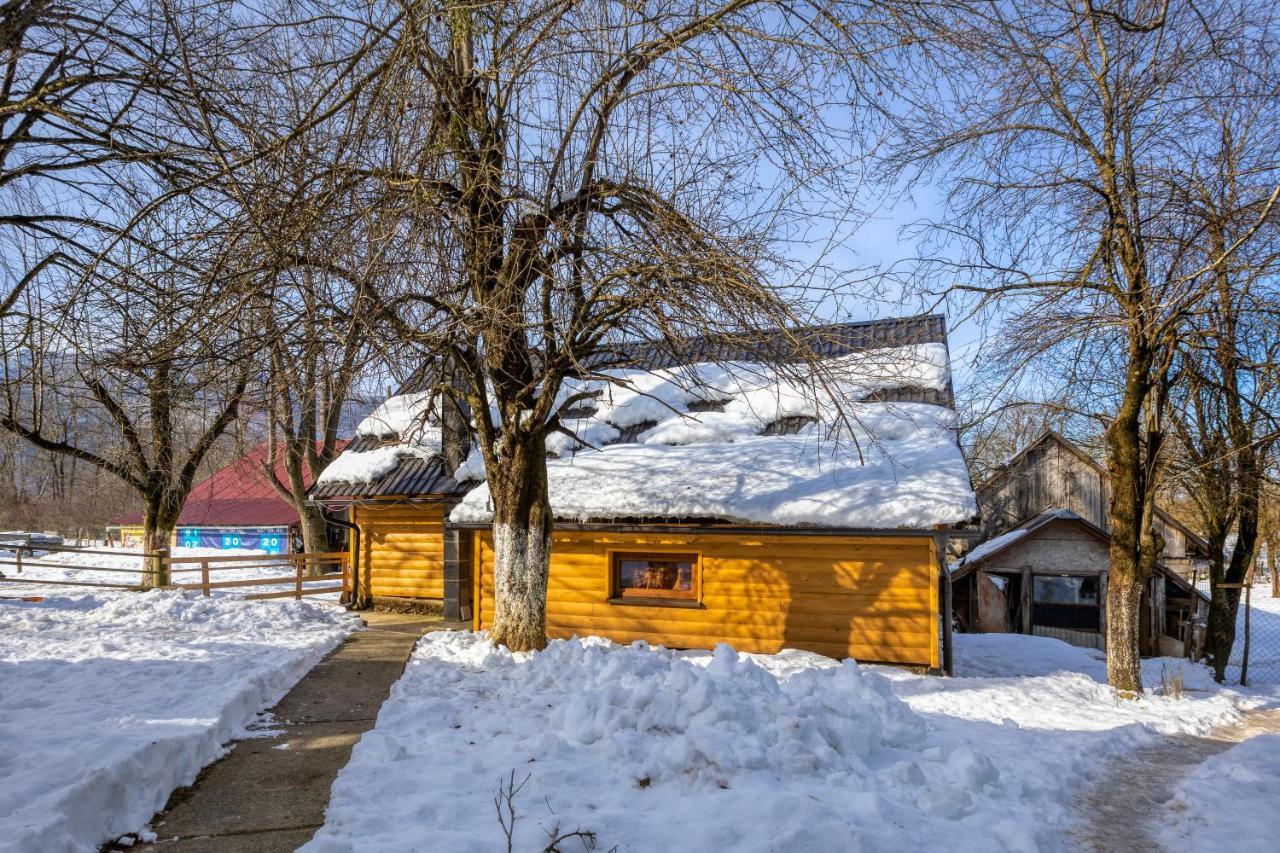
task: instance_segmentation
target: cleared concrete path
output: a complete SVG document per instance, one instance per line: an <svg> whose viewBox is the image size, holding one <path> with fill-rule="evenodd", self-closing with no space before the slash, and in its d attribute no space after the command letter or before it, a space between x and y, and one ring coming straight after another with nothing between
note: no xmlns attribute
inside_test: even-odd
<svg viewBox="0 0 1280 853"><path fill-rule="evenodd" d="M1165 849L1155 840L1155 823L1165 818L1164 808L1174 796L1176 786L1195 766L1243 741L1260 734L1280 732L1280 710L1250 712L1240 724L1216 730L1206 737L1179 736L1170 738L1117 759L1096 783L1078 800L1077 807L1087 818L1070 837L1067 849L1097 853L1159 853Z"/></svg>
<svg viewBox="0 0 1280 853"><path fill-rule="evenodd" d="M166 807L150 824L160 840L152 844L137 844L129 850L163 853L286 853L307 842L323 822L332 783L364 732L372 728L379 709L402 672L417 640L428 631L467 627L431 616L373 612L363 614L369 629L356 633L310 671L272 710L276 722L269 730L279 735L250 737L237 741L227 756L204 769L192 786L175 791Z"/></svg>

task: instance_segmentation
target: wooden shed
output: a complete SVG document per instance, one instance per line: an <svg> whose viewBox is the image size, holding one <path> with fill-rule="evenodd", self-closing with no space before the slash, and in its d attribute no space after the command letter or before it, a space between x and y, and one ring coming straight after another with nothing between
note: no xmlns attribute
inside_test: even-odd
<svg viewBox="0 0 1280 853"><path fill-rule="evenodd" d="M1047 431L976 489L982 516L983 540L952 566L953 604L959 630L971 632L1011 632L1053 637L1075 645L1105 650L1105 601L1110 561L1108 508L1111 492L1106 468L1057 432ZM1160 510L1156 517L1166 544L1156 571L1143 594L1140 629L1140 651L1147 656L1166 655L1198 657L1209 600L1189 580L1207 559L1207 543L1170 515Z"/></svg>
<svg viewBox="0 0 1280 853"><path fill-rule="evenodd" d="M353 534L349 538L353 566L365 599L382 608L443 613L451 619L465 618L462 609L470 599L470 579L459 597L458 552L459 533L446 529L446 516L464 492L446 473L440 458L410 455L397 459L394 470L372 482L346 482L322 478L311 494L333 511L345 512ZM381 447L394 447L388 436L358 435L347 450L356 454L376 453ZM469 564L469 553L462 558Z"/></svg>
<svg viewBox="0 0 1280 853"><path fill-rule="evenodd" d="M1047 430L975 489L982 514L982 539L986 540L1012 529L1047 510L1058 509L1069 510L1106 534L1110 532L1109 508L1111 493L1107 469L1081 448L1055 431ZM1160 532L1166 543L1161 558L1162 565L1186 577L1198 569L1202 573L1207 564L1208 546L1204 540L1168 513L1158 509L1156 517Z"/></svg>
<svg viewBox="0 0 1280 853"><path fill-rule="evenodd" d="M555 521L548 595L548 634L560 638L592 634L623 642L641 640L679 648L710 648L726 642L743 651L772 653L787 648L937 670L948 668L950 626L944 556L949 537L972 535L977 506L955 432L944 320L933 316L762 333L759 341L735 351L707 344L704 363L672 364L664 350L631 344L621 367L580 379L594 406L579 403L568 422L582 438L549 440L548 478ZM345 509L356 529L362 577L377 604L434 606L483 630L493 618L492 512L477 453L450 477L443 468L426 403L409 389L383 405L396 413L381 427L363 424L355 441L318 483L314 494L331 507ZM820 336L823 355L833 360L840 403L857 408L862 455L836 440L824 419L832 400L799 388L780 367L795 334ZM407 412L416 409L428 424L411 437Z"/></svg>

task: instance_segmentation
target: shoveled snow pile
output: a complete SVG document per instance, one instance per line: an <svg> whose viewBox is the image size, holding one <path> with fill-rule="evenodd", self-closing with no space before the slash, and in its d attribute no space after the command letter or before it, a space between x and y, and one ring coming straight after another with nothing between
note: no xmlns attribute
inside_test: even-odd
<svg viewBox="0 0 1280 853"><path fill-rule="evenodd" d="M225 745L261 710L275 703L306 671L356 627L354 619L331 607L295 602L246 602L187 593L158 591L50 597L37 603L0 598L0 851L92 851L106 841L143 828L175 788L191 783L200 769L223 754Z"/></svg>
<svg viewBox="0 0 1280 853"><path fill-rule="evenodd" d="M673 652L640 644L623 647L595 638L553 641L544 652L520 655L493 648L482 634L429 634L336 782L324 826L304 849L310 853L429 850L490 851L506 844L493 804L501 785L515 784L515 849L544 849L552 832L594 831L599 850L638 851L904 850L1041 851L1066 848L1064 833L1075 821L1070 798L1109 757L1156 738L1155 731L1199 733L1239 717L1229 693L1180 700L1153 695L1128 703L1076 667L1093 667L1089 653L1052 640L1005 635L971 649L961 636L957 656L976 662L984 677L944 679L858 665L793 650L774 655L738 655L723 645L714 652ZM1024 654L1048 659L1029 678L1017 672Z"/></svg>
<svg viewBox="0 0 1280 853"><path fill-rule="evenodd" d="M564 424L577 438L556 434L548 441L550 502L558 518L583 520L630 517L711 517L751 523L806 524L875 528L922 527L962 522L977 513L967 468L955 438L956 414L945 407L916 403L857 402L876 392L903 387L945 390L948 375L945 346L932 344L869 351L829 360L812 373L754 363L701 364L655 371L609 371L610 379L565 383L563 400L585 399L593 411ZM491 494L482 483L453 510L452 520L482 523L492 518ZM473 453L456 477L481 479L484 474L478 453ZM634 442L615 443L626 429L638 430ZM791 419L794 432L778 427Z"/></svg>
<svg viewBox="0 0 1280 853"><path fill-rule="evenodd" d="M1166 807L1164 817L1152 823L1161 827L1162 842L1171 850L1231 850L1240 853L1267 853L1276 850L1275 811L1280 799L1280 734L1262 734L1249 739L1199 765L1178 784L1174 798Z"/></svg>

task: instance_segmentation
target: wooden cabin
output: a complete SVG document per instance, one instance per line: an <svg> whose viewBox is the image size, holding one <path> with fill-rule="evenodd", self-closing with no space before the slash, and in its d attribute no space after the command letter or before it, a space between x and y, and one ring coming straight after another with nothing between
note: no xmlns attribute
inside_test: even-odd
<svg viewBox="0 0 1280 853"><path fill-rule="evenodd" d="M465 556L465 590L459 584L458 532L446 530L446 517L465 491L446 474L441 458L409 455L396 459L394 470L371 481L345 481L321 478L312 495L333 509L345 511L355 533L348 539L354 569L365 598L379 608L418 612L442 612L450 619L468 618L471 592L469 550ZM365 433L357 435L344 454L369 454L388 446L386 437L369 433L366 418Z"/></svg>
<svg viewBox="0 0 1280 853"><path fill-rule="evenodd" d="M553 536L547 611L549 636L600 635L621 643L644 640L678 648L711 648L722 641L741 651L771 653L794 647L830 656L938 669L942 666L941 607L936 539L928 533L911 535L746 528L598 524L561 526ZM475 530L473 623L477 629L487 628L493 619L493 546L488 530ZM651 575L669 573L671 580L649 581Z"/></svg>
<svg viewBox="0 0 1280 853"><path fill-rule="evenodd" d="M690 342L707 361L673 365L656 348L631 347L625 366L580 379L581 389L601 392L594 406L580 404L566 421L581 439L549 440L548 481L557 520L552 545L547 611L549 636L599 635L623 643L639 640L679 648L711 648L725 642L742 651L772 653L789 648L939 671L950 663L944 555L949 537L971 535L977 506L955 433L944 318L933 316L789 330L736 350ZM493 622L494 560L490 501L477 453L448 477L437 453L438 431L425 430L405 441L409 410L429 408L410 391L390 400L379 424L361 424L356 441L321 479L314 494L332 507L346 509L357 530L360 571L376 605L438 608L483 630ZM788 357L783 341L796 334L815 335L846 405L857 409L863 458L836 441L826 422L834 400L802 391L782 365Z"/></svg>
<svg viewBox="0 0 1280 853"><path fill-rule="evenodd" d="M1008 632L1053 637L1075 645L1105 650L1105 603L1110 560L1107 514L1110 492L1106 469L1059 434L1048 431L977 489L985 538L952 566L953 606L957 625L964 632ZM1199 656L1209 601L1188 579L1208 556L1205 541L1162 511L1157 516L1166 544L1160 563L1143 593L1140 629L1140 649L1143 655Z"/></svg>

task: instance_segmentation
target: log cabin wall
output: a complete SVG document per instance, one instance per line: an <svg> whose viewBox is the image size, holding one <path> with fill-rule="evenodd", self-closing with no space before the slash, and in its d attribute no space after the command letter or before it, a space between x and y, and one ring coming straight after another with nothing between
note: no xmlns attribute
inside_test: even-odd
<svg viewBox="0 0 1280 853"><path fill-rule="evenodd" d="M642 640L676 648L711 648L723 641L745 652L774 653L784 648L803 649L834 657L934 668L940 667L938 570L932 536L914 537L716 533L610 532L561 531L554 534L548 593L548 636L600 635L621 643ZM697 553L698 600L682 604L611 603L611 553L628 551ZM479 630L490 625L493 612L493 547L489 531L476 531L473 549L476 587L474 625Z"/></svg>
<svg viewBox="0 0 1280 853"><path fill-rule="evenodd" d="M437 604L443 599L445 574L444 525L445 504L440 503L356 506L352 511L352 521L360 527L361 558L360 563L369 590L375 599L405 599L426 600Z"/></svg>

